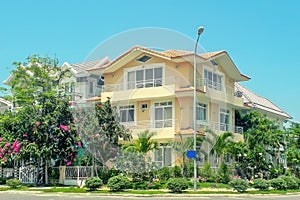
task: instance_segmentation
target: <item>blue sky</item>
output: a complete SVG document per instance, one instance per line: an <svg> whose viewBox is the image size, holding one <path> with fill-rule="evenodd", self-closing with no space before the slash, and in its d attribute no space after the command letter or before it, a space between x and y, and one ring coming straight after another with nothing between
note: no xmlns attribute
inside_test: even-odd
<svg viewBox="0 0 300 200"><path fill-rule="evenodd" d="M197 27L201 25L205 27L205 31L201 37L200 43L206 51L226 50L243 73L253 78L244 85L256 93L269 99L294 117L294 120L300 122L300 86L299 82L300 66L299 62L300 54L300 28L299 24L300 18L300 1L294 0L281 1L277 0L254 0L250 1L230 0L212 0L178 1L164 0L139 1L131 0L126 1L70 0L53 0L49 1L29 0L0 1L0 79L1 83L9 75L9 71L13 69L12 62L17 61L24 61L27 56L35 54L55 56L62 62L67 61L71 63L82 62L96 46L111 37L122 32L138 28L149 27L156 27L165 28L177 31L195 39Z"/></svg>

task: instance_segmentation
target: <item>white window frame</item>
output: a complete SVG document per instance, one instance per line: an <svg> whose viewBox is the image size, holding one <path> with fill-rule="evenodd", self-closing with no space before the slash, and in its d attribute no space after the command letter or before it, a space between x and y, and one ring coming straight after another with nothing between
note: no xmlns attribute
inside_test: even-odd
<svg viewBox="0 0 300 200"><path fill-rule="evenodd" d="M230 111L229 109L221 108L220 109L220 130L223 131L230 131ZM224 122L223 122L221 114L222 116L223 114L225 118L226 116L228 117L228 123ZM224 117L225 122L226 121L225 119Z"/></svg>
<svg viewBox="0 0 300 200"><path fill-rule="evenodd" d="M208 113L209 113L208 111L209 107L208 109L208 104L199 102L197 102L196 105L196 118L197 122L204 123L208 123ZM205 112L205 117L206 117L205 119L201 119L201 110L204 110ZM199 115L199 120L198 118Z"/></svg>
<svg viewBox="0 0 300 200"><path fill-rule="evenodd" d="M159 149L153 151L153 155L152 160L159 166L157 167L172 166L173 162L173 154L172 147L170 146L167 146L163 147L159 147ZM166 156L166 149L168 149L170 153L170 159L169 163L167 163ZM160 155L157 154L159 153Z"/></svg>
<svg viewBox="0 0 300 200"><path fill-rule="evenodd" d="M153 107L152 113L153 111L152 118L152 127L155 128L167 128L174 127L175 110L174 109L174 101L170 100L164 100L166 101L153 102L152 109ZM166 117L162 116L162 120L156 120L156 115L155 117L156 112L156 108L163 108L163 115L165 110L164 108L168 108L166 107L171 107L172 116L171 119L163 119ZM166 126L166 122L168 124L169 122L167 121L171 121L171 125L172 126ZM159 122L163 123L162 124L162 127L158 126ZM163 105L166 104L168 105Z"/></svg>
<svg viewBox="0 0 300 200"><path fill-rule="evenodd" d="M206 86L213 89L220 91L224 91L225 89L225 76L222 72L210 69L209 67L204 67L203 70L203 76L205 83ZM208 73L212 73L212 80L208 80L208 77L206 77L207 72ZM218 78L215 77L219 77L219 79ZM219 80L220 80L220 82L218 81ZM216 79L218 80L215 80Z"/></svg>
<svg viewBox="0 0 300 200"><path fill-rule="evenodd" d="M118 106L119 113L120 123L124 124L125 125L131 125L135 124L136 120L136 105L134 104L131 104L127 105L122 105ZM128 121L129 111L129 110L133 110L133 119L132 121ZM121 118L122 118L121 115L121 111L126 111L126 121L122 121Z"/></svg>
<svg viewBox="0 0 300 200"><path fill-rule="evenodd" d="M94 87L94 82L93 81L89 81L88 84L88 93L90 94L94 94L94 90L95 92Z"/></svg>
<svg viewBox="0 0 300 200"><path fill-rule="evenodd" d="M125 87L127 90L134 89L142 88L157 87L164 85L165 69L165 64L163 63L157 63L155 64L150 64L134 67L127 69L124 70L124 83ZM154 70L157 68L161 68L162 70L161 74L161 78L154 78L155 74ZM137 71L143 71L143 79L139 81L136 80L137 77L136 76ZM151 69L153 70L152 75L152 79L146 79L146 70L148 70ZM134 72L133 82L128 80L130 71L131 72Z"/></svg>

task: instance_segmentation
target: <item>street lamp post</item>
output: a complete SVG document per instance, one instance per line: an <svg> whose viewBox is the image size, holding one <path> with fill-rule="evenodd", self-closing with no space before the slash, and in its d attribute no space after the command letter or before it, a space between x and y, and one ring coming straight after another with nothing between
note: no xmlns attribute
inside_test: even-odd
<svg viewBox="0 0 300 200"><path fill-rule="evenodd" d="M193 133L194 139L194 151L196 152L197 147L196 138L197 138L196 135L197 124L196 115L196 111L197 95L197 91L196 87L197 87L196 75L197 71L196 58L198 44L200 36L203 33L204 29L203 27L199 27L198 30L198 34L195 46L194 53L194 65L193 63L194 71L194 84L193 97L194 95L193 102L193 111L194 127ZM194 190L197 190L197 158L198 157L194 158Z"/></svg>

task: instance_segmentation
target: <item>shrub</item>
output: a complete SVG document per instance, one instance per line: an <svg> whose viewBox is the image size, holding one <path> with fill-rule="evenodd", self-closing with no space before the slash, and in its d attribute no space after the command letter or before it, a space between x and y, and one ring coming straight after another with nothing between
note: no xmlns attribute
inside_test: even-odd
<svg viewBox="0 0 300 200"><path fill-rule="evenodd" d="M211 169L211 164L208 162L206 162L203 168L199 170L199 175L204 178L206 178L204 179L208 182L215 182L216 180L216 176L215 172Z"/></svg>
<svg viewBox="0 0 300 200"><path fill-rule="evenodd" d="M281 178L286 182L287 188L288 189L298 189L299 187L298 183L298 179L292 176L283 176L279 177Z"/></svg>
<svg viewBox="0 0 300 200"><path fill-rule="evenodd" d="M172 177L177 178L181 178L182 176L182 170L179 166L175 166L171 169Z"/></svg>
<svg viewBox="0 0 300 200"><path fill-rule="evenodd" d="M270 182L271 186L275 189L280 190L286 190L287 188L287 184L284 179L280 178L275 178L277 179L272 179Z"/></svg>
<svg viewBox="0 0 300 200"><path fill-rule="evenodd" d="M96 177L90 177L92 178L88 178L85 183L85 186L90 190L95 190L102 186L103 184L103 182L100 178Z"/></svg>
<svg viewBox="0 0 300 200"><path fill-rule="evenodd" d="M16 179L8 179L6 182L7 185L11 188L16 188L22 185L22 182L20 180Z"/></svg>
<svg viewBox="0 0 300 200"><path fill-rule="evenodd" d="M160 180L168 180L171 176L171 171L169 167L165 167L161 168L158 172L158 176Z"/></svg>
<svg viewBox="0 0 300 200"><path fill-rule="evenodd" d="M254 182L253 187L262 191L265 191L269 189L270 185L269 181L268 181L264 179L255 179Z"/></svg>
<svg viewBox="0 0 300 200"><path fill-rule="evenodd" d="M188 187L189 185L187 180L183 178L170 178L166 184L167 184L167 188L173 192L177 193L181 193L184 190L188 189Z"/></svg>
<svg viewBox="0 0 300 200"><path fill-rule="evenodd" d="M218 182L224 183L227 184L230 180L230 178L232 174L232 168L231 170L230 166L227 165L223 162L222 162L218 170Z"/></svg>
<svg viewBox="0 0 300 200"><path fill-rule="evenodd" d="M111 169L106 168L102 169L99 173L99 177L103 182L104 184L108 184L107 183L109 179L109 178L119 175L120 173L119 171L113 168Z"/></svg>
<svg viewBox="0 0 300 200"><path fill-rule="evenodd" d="M120 175L112 177L108 180L107 188L108 187L109 187L111 191L122 191L126 189L130 189L131 188L131 184L128 178Z"/></svg>
<svg viewBox="0 0 300 200"><path fill-rule="evenodd" d="M247 190L248 186L248 182L246 180L242 179L235 179L231 181L230 180L229 185L232 187L238 192L245 192Z"/></svg>
<svg viewBox="0 0 300 200"><path fill-rule="evenodd" d="M137 181L132 183L132 188L135 189L147 189L147 182L143 181Z"/></svg>
<svg viewBox="0 0 300 200"><path fill-rule="evenodd" d="M1 177L0 178L0 184L5 184L6 183L6 179Z"/></svg>

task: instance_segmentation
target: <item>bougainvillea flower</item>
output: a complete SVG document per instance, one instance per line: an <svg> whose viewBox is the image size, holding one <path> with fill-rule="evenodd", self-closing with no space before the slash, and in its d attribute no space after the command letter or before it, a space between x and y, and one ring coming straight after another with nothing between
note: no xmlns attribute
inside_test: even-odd
<svg viewBox="0 0 300 200"><path fill-rule="evenodd" d="M7 162L7 158L5 156L3 159L4 162Z"/></svg>
<svg viewBox="0 0 300 200"><path fill-rule="evenodd" d="M5 146L8 147L12 145L10 143L6 143Z"/></svg>
<svg viewBox="0 0 300 200"><path fill-rule="evenodd" d="M4 141L3 140L2 136L1 138L0 136L0 142Z"/></svg>
<svg viewBox="0 0 300 200"><path fill-rule="evenodd" d="M82 144L79 140L78 145L78 147L82 147Z"/></svg>
<svg viewBox="0 0 300 200"><path fill-rule="evenodd" d="M12 147L13 150L19 142L17 139L13 144Z"/></svg>
<svg viewBox="0 0 300 200"><path fill-rule="evenodd" d="M39 126L41 125L41 122L36 122L36 125Z"/></svg>
<svg viewBox="0 0 300 200"><path fill-rule="evenodd" d="M20 151L21 145L19 142L14 149L14 151L18 153Z"/></svg>
<svg viewBox="0 0 300 200"><path fill-rule="evenodd" d="M69 131L69 127L65 125L60 125L59 128L65 130L65 131Z"/></svg>
<svg viewBox="0 0 300 200"><path fill-rule="evenodd" d="M23 137L27 137L29 136L25 133L24 135L23 133Z"/></svg>
<svg viewBox="0 0 300 200"><path fill-rule="evenodd" d="M69 161L65 164L68 166L69 166L73 163L70 161Z"/></svg>

